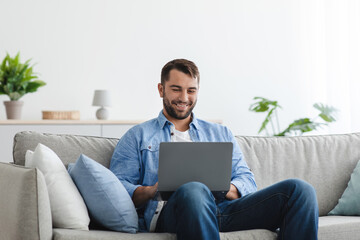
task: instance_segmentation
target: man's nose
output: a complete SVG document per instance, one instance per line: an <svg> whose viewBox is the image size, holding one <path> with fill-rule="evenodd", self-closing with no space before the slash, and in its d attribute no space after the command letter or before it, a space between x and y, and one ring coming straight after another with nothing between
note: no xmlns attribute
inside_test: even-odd
<svg viewBox="0 0 360 240"><path fill-rule="evenodd" d="M183 102L187 102L188 100L188 95L187 91L182 91L179 97L179 100Z"/></svg>

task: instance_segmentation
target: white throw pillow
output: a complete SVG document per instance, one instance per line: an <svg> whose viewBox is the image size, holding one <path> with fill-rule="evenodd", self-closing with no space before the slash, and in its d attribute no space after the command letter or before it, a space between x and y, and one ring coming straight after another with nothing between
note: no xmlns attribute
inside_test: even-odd
<svg viewBox="0 0 360 240"><path fill-rule="evenodd" d="M63 228L84 230L88 230L90 220L86 206L83 199L59 157L49 148L42 144L38 144L34 152L28 150L25 156L25 167L38 168L43 174L48 188L53 223L53 227L58 228Z"/></svg>

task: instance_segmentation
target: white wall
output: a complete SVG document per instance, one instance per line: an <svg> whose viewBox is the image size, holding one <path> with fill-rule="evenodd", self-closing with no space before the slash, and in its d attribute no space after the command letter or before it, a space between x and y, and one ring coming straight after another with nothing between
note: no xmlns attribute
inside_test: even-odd
<svg viewBox="0 0 360 240"><path fill-rule="evenodd" d="M13 55L20 50L23 60L30 58L38 64L34 68L48 84L37 92L24 97L23 119L41 119L41 110L81 110L81 119L93 119L96 108L91 106L93 91L97 89L112 89L114 105L111 109L111 119L148 119L156 116L163 105L157 91L161 67L167 62L175 58L187 58L197 63L201 74L200 98L195 111L198 117L206 119L222 119L236 134L255 135L264 116L249 112L248 108L254 96L261 96L278 100L283 107L280 117L283 128L297 118L315 115L312 104L318 101L338 107L341 111L339 121L325 132L343 132L360 131L360 114L356 104L359 100L359 74L360 7L358 1L310 0L299 1L291 0L227 0L223 1L187 0L183 1L165 0L150 1L146 0L129 1L117 0L0 0L0 59L8 52ZM0 121L5 119L5 108L0 104ZM0 96L0 101L7 100L7 96Z"/></svg>

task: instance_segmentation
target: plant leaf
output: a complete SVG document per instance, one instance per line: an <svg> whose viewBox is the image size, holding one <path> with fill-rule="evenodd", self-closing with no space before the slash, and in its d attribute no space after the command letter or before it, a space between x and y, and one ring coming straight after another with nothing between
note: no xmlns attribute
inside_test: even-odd
<svg viewBox="0 0 360 240"><path fill-rule="evenodd" d="M36 81L29 82L27 85L26 90L28 92L34 92L40 87L46 85L46 83L40 80L36 80Z"/></svg>
<svg viewBox="0 0 360 240"><path fill-rule="evenodd" d="M254 97L253 100L258 100L258 101L250 105L249 110L255 112L268 112L267 116L266 116L264 121L263 121L261 126L258 132L259 133L266 129L267 124L271 121L272 117L272 115L277 108L281 108L277 101L272 101L268 99L261 97ZM272 130L275 131L275 129Z"/></svg>
<svg viewBox="0 0 360 240"><path fill-rule="evenodd" d="M337 111L339 111L335 108L327 105L325 105L321 103L316 103L312 106L315 108L320 111L319 117L320 116L324 121L328 122L332 122L336 121L336 117L335 116Z"/></svg>
<svg viewBox="0 0 360 240"><path fill-rule="evenodd" d="M316 130L316 128L322 125L325 125L322 123L313 122L308 118L304 118L296 120L292 123L282 132L275 136L285 136L287 132L288 133L299 131L302 133L311 131Z"/></svg>
<svg viewBox="0 0 360 240"><path fill-rule="evenodd" d="M278 101L272 101L262 97L254 97L253 100L261 100L257 102L250 105L249 109L250 111L259 112L264 112L268 111L271 106L275 107L276 108L281 108L280 104L279 106L277 102Z"/></svg>
<svg viewBox="0 0 360 240"><path fill-rule="evenodd" d="M257 132L260 133L265 129L267 125L270 121L273 113L276 108L272 108L267 115L261 126L260 130Z"/></svg>
<svg viewBox="0 0 360 240"><path fill-rule="evenodd" d="M20 53L19 51L13 60L15 66L16 64L16 66L19 65L20 57Z"/></svg>
<svg viewBox="0 0 360 240"><path fill-rule="evenodd" d="M15 92L8 94L10 98L11 101L16 101L20 99L24 94L23 92Z"/></svg>
<svg viewBox="0 0 360 240"><path fill-rule="evenodd" d="M7 59L7 55L3 60L1 66L1 70L4 72L6 69L6 64L8 57Z"/></svg>

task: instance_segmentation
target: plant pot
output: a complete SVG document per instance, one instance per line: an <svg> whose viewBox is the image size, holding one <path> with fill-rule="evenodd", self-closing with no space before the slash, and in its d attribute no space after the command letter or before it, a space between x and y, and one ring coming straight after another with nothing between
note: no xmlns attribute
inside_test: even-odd
<svg viewBox="0 0 360 240"><path fill-rule="evenodd" d="M4 101L4 103L6 110L7 119L21 119L21 114L23 103L23 101Z"/></svg>

